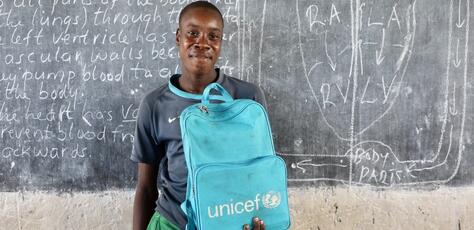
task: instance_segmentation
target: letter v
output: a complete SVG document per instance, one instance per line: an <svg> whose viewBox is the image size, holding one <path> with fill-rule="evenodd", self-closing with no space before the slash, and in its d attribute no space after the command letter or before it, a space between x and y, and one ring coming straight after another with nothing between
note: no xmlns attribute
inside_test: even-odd
<svg viewBox="0 0 474 230"><path fill-rule="evenodd" d="M345 92L346 93L343 93L340 86L338 86L340 85L336 83L336 86L343 99L344 103L348 102L347 101L348 93L349 91L350 79L347 79L347 86Z"/></svg>

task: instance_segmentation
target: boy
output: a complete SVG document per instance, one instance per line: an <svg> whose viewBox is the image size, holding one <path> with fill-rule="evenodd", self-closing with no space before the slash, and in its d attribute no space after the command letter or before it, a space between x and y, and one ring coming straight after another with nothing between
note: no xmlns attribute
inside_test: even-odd
<svg viewBox="0 0 474 230"><path fill-rule="evenodd" d="M179 122L179 116L183 109L199 101L183 98L172 93L166 84L147 94L141 103L136 129L131 159L138 163L138 180L134 202L133 219L133 229L137 230L146 228L151 229L185 229L187 219L180 207L185 198L186 192L187 172L182 143ZM213 69L220 53L223 31L223 18L217 7L207 1L199 1L188 4L181 12L179 18L179 26L176 33L176 44L179 50L182 73L170 77L170 83L179 90L193 94L201 94L206 86L213 82L219 83L236 99L243 98L252 99L266 106L262 90L254 85L225 75L218 69ZM265 229L264 222L254 217L253 222L253 230ZM250 229L249 225L245 224L243 228ZM162 191L158 197L158 188Z"/></svg>

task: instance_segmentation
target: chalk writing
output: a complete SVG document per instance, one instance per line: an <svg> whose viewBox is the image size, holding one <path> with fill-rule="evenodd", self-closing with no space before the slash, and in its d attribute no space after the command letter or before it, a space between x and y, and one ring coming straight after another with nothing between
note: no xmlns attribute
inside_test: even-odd
<svg viewBox="0 0 474 230"><path fill-rule="evenodd" d="M141 98L148 92L167 82L172 75L180 72L179 54L175 42L175 34L180 10L191 0L162 0L158 1L144 0L102 0L98 1L84 0L22 0L8 1L0 0L0 49L0 138L2 142L0 149L0 164L14 162L20 166L20 161L39 160L45 164L45 169L32 176L34 184L39 185L50 182L42 181L45 175L50 175L47 164L53 170L73 167L79 171L73 175L100 179L108 167L95 168L95 164L111 164L107 160L120 156L120 164L130 164L127 159L131 151ZM237 77L250 79L256 74L257 64L244 63L247 59L246 55L261 55L263 43L253 42L263 40L258 36L263 36L263 19L250 16L238 0L215 0L216 4L221 8L226 25L223 35L224 45L219 61L222 65L221 71L227 74L233 74ZM121 174L128 174L132 171L122 170ZM26 166L23 173L29 173ZM225 52L226 47L233 48ZM57 183L62 183L60 177ZM237 44L240 48L232 47Z"/></svg>

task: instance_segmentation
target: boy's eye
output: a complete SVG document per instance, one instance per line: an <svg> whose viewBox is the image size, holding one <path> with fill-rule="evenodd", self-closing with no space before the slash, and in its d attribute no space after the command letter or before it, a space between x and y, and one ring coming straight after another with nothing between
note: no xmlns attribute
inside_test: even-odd
<svg viewBox="0 0 474 230"><path fill-rule="evenodd" d="M198 37L199 36L199 32L193 31L189 31L188 34L190 37Z"/></svg>
<svg viewBox="0 0 474 230"><path fill-rule="evenodd" d="M209 36L210 40L219 40L220 38L220 36L216 34L210 34Z"/></svg>

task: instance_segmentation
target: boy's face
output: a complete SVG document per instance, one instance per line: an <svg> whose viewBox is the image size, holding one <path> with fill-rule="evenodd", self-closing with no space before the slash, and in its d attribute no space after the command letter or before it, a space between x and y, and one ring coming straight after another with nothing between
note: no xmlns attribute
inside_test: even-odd
<svg viewBox="0 0 474 230"><path fill-rule="evenodd" d="M193 75L203 75L208 74L214 71L214 66L220 54L221 44L223 31L223 24L220 16L216 11L205 8L193 8L186 12L182 17L176 36L176 42L179 49L180 59L182 64L183 72Z"/></svg>

